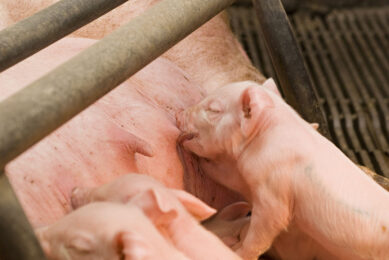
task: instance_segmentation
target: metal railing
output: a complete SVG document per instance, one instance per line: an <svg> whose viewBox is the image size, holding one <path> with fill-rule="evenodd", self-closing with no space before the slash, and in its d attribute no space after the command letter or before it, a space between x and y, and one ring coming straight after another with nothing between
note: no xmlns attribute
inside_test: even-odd
<svg viewBox="0 0 389 260"><path fill-rule="evenodd" d="M6 164L110 91L189 34L234 2L234 0L163 0L145 12L73 58L0 103L0 169L4 169ZM0 72L13 65L126 1L122 0L62 0L56 4L0 32ZM283 89L287 99L308 121L321 123L324 130L326 126L325 119L318 107L317 99L306 71L297 45L292 45L295 55L283 57L292 46L283 46L282 41L293 42L294 38L281 4L280 0L254 1L270 53ZM8 239L0 239L0 260L18 259L38 260L44 259L43 253L28 221L3 171L0 174L0 231ZM315 109L309 112L305 109L313 104Z"/></svg>
<svg viewBox="0 0 389 260"><path fill-rule="evenodd" d="M234 0L164 0L149 9L142 14L78 55L0 103L0 169L4 168L6 164L114 88L203 24L234 2ZM57 19L47 10L60 10L62 5L66 3L80 3L79 8L90 9L80 1L62 0L61 2L27 19L0 33L0 42L5 43L0 52L9 53L0 63L4 62L3 69L19 61L65 35L90 20L92 16L75 15L71 12L71 19L64 14L48 32L40 33L36 40L33 34L24 36L20 33L31 28L31 24L38 23L40 19ZM14 259L40 260L44 259L41 249L5 175L2 173L0 191L0 220L4 219L4 225L0 227L2 234L9 234L10 239L0 239L0 258L5 260ZM16 37L12 32L18 35L16 39L19 43L13 52L9 46L9 42ZM36 42L35 47L29 48L25 45L32 36ZM98 13L102 14L114 6L102 5ZM62 28L67 28L65 33L55 32ZM114 1L117 6L123 1ZM49 34L48 39L44 39L45 34Z"/></svg>
<svg viewBox="0 0 389 260"><path fill-rule="evenodd" d="M303 56L300 50L290 23L280 0L270 0L266 1L260 0L253 0L254 5L262 34L264 37L266 47L270 56L283 92L286 100L303 118L309 122L314 122L319 123L319 131L330 140L331 138L328 128L327 121L323 111L320 106L318 97L307 69L304 62Z"/></svg>
<svg viewBox="0 0 389 260"><path fill-rule="evenodd" d="M13 190L4 172L0 170L0 232L1 236L0 243L0 259L4 260L45 259L44 254L40 247L37 239L34 234L25 214L20 206Z"/></svg>

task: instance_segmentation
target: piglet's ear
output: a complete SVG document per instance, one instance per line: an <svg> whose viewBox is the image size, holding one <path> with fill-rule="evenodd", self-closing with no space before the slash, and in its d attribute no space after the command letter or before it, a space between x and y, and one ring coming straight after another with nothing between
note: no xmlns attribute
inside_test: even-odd
<svg viewBox="0 0 389 260"><path fill-rule="evenodd" d="M274 80L272 79L274 78L270 78L268 79L264 82L262 86L276 94L281 97L281 95Z"/></svg>
<svg viewBox="0 0 389 260"><path fill-rule="evenodd" d="M229 205L224 208L217 214L216 218L228 221L232 221L243 217L246 217L249 212L251 211L251 207L249 203L242 201L241 202L237 202Z"/></svg>
<svg viewBox="0 0 389 260"><path fill-rule="evenodd" d="M97 246L96 245L96 238L90 233L79 231L74 235L67 246L68 249L70 249L74 250L79 253L85 254L90 253L95 250L96 250Z"/></svg>
<svg viewBox="0 0 389 260"><path fill-rule="evenodd" d="M189 213L197 219L197 220L202 221L208 218L217 212L216 211L216 210L210 207L199 199L190 194L186 192L181 190L171 189L171 191L178 199L183 205Z"/></svg>
<svg viewBox="0 0 389 260"><path fill-rule="evenodd" d="M176 217L178 213L175 206L174 201L171 200L171 196L164 190L152 188L135 196L130 202L131 203L136 205L143 210L148 217L156 224L168 224Z"/></svg>
<svg viewBox="0 0 389 260"><path fill-rule="evenodd" d="M240 99L241 105L241 128L243 135L247 138L253 134L258 126L260 118L260 116L265 109L274 105L274 104L270 96L265 91L260 89L261 88L256 86L254 87L250 87L244 90L242 94Z"/></svg>

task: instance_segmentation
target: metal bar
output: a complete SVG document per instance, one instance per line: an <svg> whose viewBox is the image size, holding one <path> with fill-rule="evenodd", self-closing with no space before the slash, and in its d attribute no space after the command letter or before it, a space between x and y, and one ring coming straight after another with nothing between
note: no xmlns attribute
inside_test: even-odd
<svg viewBox="0 0 389 260"><path fill-rule="evenodd" d="M32 229L19 203L5 174L0 169L0 189L1 193L0 200L0 206L2 213L0 216L0 231L3 239L0 239L0 259L7 260L20 260L24 259L35 260L42 260L46 259L37 239L36 238Z"/></svg>
<svg viewBox="0 0 389 260"><path fill-rule="evenodd" d="M246 30L245 38L246 36L247 47L250 53L251 53L251 57L254 65L255 66L259 68L260 67L259 56L258 58L258 53L256 50L257 45L258 47L258 43L255 42L255 37L250 29L250 25L248 21L248 19L244 19L242 16L241 21L245 32ZM245 12L239 12L240 15L245 14Z"/></svg>
<svg viewBox="0 0 389 260"><path fill-rule="evenodd" d="M7 99L0 103L0 168L4 168L4 165L101 97L128 78L218 13L234 2L234 0L163 0L148 10L91 47Z"/></svg>
<svg viewBox="0 0 389 260"><path fill-rule="evenodd" d="M57 3L39 12L34 15L19 22L14 25L7 28L0 32L0 72L10 67L65 36L92 21L118 6L128 1L126 0L62 0Z"/></svg>
<svg viewBox="0 0 389 260"><path fill-rule="evenodd" d="M280 0L253 0L254 5L259 23L263 35L281 86L287 102L299 112L304 119L310 122L319 122L321 133L330 139L326 118L322 110L316 93L309 75L305 66L303 57L297 43L284 9Z"/></svg>
<svg viewBox="0 0 389 260"><path fill-rule="evenodd" d="M262 33L258 31L257 36L257 40L259 44L258 48L261 50L263 61L264 73L268 76L272 76L270 77L276 78L276 74L270 58L269 54L266 50L266 48L263 37ZM258 19L257 20L255 16L253 20L255 28L260 28L260 25ZM255 15L255 10L252 10L249 14L251 15ZM278 82L278 77L277 80Z"/></svg>

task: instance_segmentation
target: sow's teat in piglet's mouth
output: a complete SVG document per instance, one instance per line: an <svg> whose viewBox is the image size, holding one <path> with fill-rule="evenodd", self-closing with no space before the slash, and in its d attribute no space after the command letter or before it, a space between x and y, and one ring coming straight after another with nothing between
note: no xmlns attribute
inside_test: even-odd
<svg viewBox="0 0 389 260"><path fill-rule="evenodd" d="M181 133L177 139L177 145L181 145L184 142L192 139L198 136L198 134L196 133L188 133L184 132L182 133Z"/></svg>
<svg viewBox="0 0 389 260"><path fill-rule="evenodd" d="M192 169L193 165L196 164L197 158L194 154L190 152L185 150L182 144L186 141L193 139L196 135L197 134L182 132L177 139L176 146L177 152L180 160L184 168L185 173L187 174L191 172L197 170Z"/></svg>
<svg viewBox="0 0 389 260"><path fill-rule="evenodd" d="M183 131L178 137L177 140L177 145L182 145L183 142L190 140L198 136L198 134L196 133L192 133ZM180 110L182 111L177 111L175 115L176 120L176 124L179 129L184 126L183 118L183 114L184 110Z"/></svg>
<svg viewBox="0 0 389 260"><path fill-rule="evenodd" d="M178 110L175 114L176 124L179 129L180 129L180 128L182 124L182 122L183 118L182 120L183 115L182 115L184 110L182 109Z"/></svg>

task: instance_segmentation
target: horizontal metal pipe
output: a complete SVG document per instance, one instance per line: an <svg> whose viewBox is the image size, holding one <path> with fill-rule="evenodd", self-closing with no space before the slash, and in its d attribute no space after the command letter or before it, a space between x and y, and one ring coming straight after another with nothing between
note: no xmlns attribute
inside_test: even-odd
<svg viewBox="0 0 389 260"><path fill-rule="evenodd" d="M298 45L287 16L280 0L253 0L254 5L266 46L270 56L286 100L304 119L310 122L315 122L320 124L320 132L328 138L331 138L329 132L326 118L323 111L320 106L317 93L313 87L312 81L305 66L304 60Z"/></svg>
<svg viewBox="0 0 389 260"><path fill-rule="evenodd" d="M149 9L144 13L83 52L7 99L0 103L0 168L61 125L128 78L218 13L234 2L234 0L164 0Z"/></svg>
<svg viewBox="0 0 389 260"><path fill-rule="evenodd" d="M62 0L57 3L1 31L0 32L0 72L10 67L40 50L99 17L118 6L129 0Z"/></svg>
<svg viewBox="0 0 389 260"><path fill-rule="evenodd" d="M46 259L43 252L25 215L19 203L5 174L0 174L0 210L1 208L0 217L0 233L2 237L0 240L0 259L7 260L20 260L24 259L33 260L42 260ZM0 173L4 172L0 170Z"/></svg>

